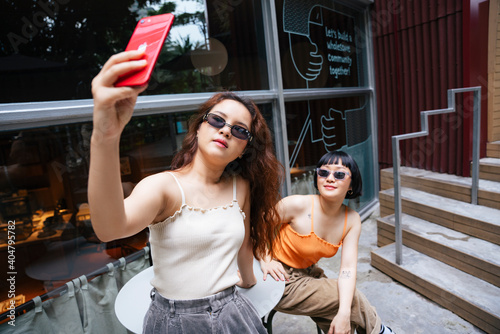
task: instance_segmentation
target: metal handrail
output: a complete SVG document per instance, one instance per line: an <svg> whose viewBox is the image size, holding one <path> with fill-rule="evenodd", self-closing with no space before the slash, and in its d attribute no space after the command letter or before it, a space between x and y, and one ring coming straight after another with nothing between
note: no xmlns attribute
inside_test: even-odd
<svg viewBox="0 0 500 334"><path fill-rule="evenodd" d="M35 308L35 298L38 298L42 302L54 297L60 296L68 291L68 284L71 284L72 280L69 280L67 283L32 299L18 306L16 306L14 310L9 310L0 314L0 322L4 321L12 315L19 316ZM146 246L142 249L138 250L138 251L121 258L113 262L108 263L108 265L104 266L99 269L84 275L87 281L89 281L94 278L107 272L114 268L124 268L125 265L134 261L142 257L149 259L150 265L152 265L150 251L150 246Z"/></svg>
<svg viewBox="0 0 500 334"><path fill-rule="evenodd" d="M402 265L402 235L401 216L402 212L401 197L400 166L401 161L400 154L399 141L407 139L421 137L429 134L428 123L428 116L432 115L456 112L455 97L455 93L474 92L473 109L473 130L472 175L471 198L471 203L477 205L478 188L479 180L479 160L480 138L480 103L481 87L472 87L468 88L449 89L447 93L448 101L448 108L435 110L423 111L420 114L422 131L392 136L393 171L394 193L395 227L396 261L398 265Z"/></svg>

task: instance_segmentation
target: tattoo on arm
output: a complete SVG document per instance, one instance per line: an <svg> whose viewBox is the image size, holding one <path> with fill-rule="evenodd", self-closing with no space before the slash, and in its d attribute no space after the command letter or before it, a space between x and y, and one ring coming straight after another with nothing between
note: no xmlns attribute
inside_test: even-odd
<svg viewBox="0 0 500 334"><path fill-rule="evenodd" d="M340 278L342 279L346 279L351 278L352 274L351 271L347 270L343 270L340 274Z"/></svg>

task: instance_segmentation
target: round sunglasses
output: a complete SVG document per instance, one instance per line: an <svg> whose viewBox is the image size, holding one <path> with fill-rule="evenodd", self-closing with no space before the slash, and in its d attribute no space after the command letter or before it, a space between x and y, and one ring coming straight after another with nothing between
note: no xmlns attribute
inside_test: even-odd
<svg viewBox="0 0 500 334"><path fill-rule="evenodd" d="M232 125L226 122L224 118L215 114L208 113L203 116L203 121L205 121L212 126L218 129L220 129L227 125L231 129L231 133L234 137L242 140L246 140L251 141L253 137L251 133L246 129L240 126L236 125Z"/></svg>
<svg viewBox="0 0 500 334"><path fill-rule="evenodd" d="M347 172L343 171L332 171L324 169L318 168L317 169L317 175L320 177L324 178L328 178L330 174L334 173L333 174L333 176L335 180L344 180L346 177L346 175L351 175Z"/></svg>

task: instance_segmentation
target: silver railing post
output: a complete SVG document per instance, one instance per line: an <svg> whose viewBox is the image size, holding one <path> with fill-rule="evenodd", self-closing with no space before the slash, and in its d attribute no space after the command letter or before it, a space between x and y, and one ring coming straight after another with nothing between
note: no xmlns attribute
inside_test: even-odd
<svg viewBox="0 0 500 334"><path fill-rule="evenodd" d="M400 225L401 220L402 208L401 200L400 167L399 140L396 136L392 136L392 149L393 157L395 157L393 164L394 195L395 203L394 201L395 223L395 234L396 256L396 263L401 266L402 260L402 229Z"/></svg>
<svg viewBox="0 0 500 334"><path fill-rule="evenodd" d="M472 176L471 199L471 203L477 206L478 202L479 176L479 169L480 147L481 108L481 103L480 99L481 91L481 86L478 89L474 91L473 121L473 147L472 158L473 162L472 169Z"/></svg>

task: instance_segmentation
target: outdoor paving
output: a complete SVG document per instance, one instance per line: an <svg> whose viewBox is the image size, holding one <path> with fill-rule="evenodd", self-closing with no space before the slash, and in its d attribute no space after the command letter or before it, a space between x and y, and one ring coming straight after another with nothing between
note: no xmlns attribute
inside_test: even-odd
<svg viewBox="0 0 500 334"><path fill-rule="evenodd" d="M358 263L357 288L364 293L376 309L384 324L392 328L396 333L403 334L431 333L441 334L484 333L484 332L458 316L394 280L370 265L370 253L372 249L376 249L377 234L376 221L379 214L377 209L368 219L363 222L359 246ZM307 317L290 315L277 312L273 320L273 334L285 334L316 333L316 327L313 321ZM321 260L319 264L325 271L326 275L333 278L337 277L340 264L340 251L334 258Z"/></svg>

